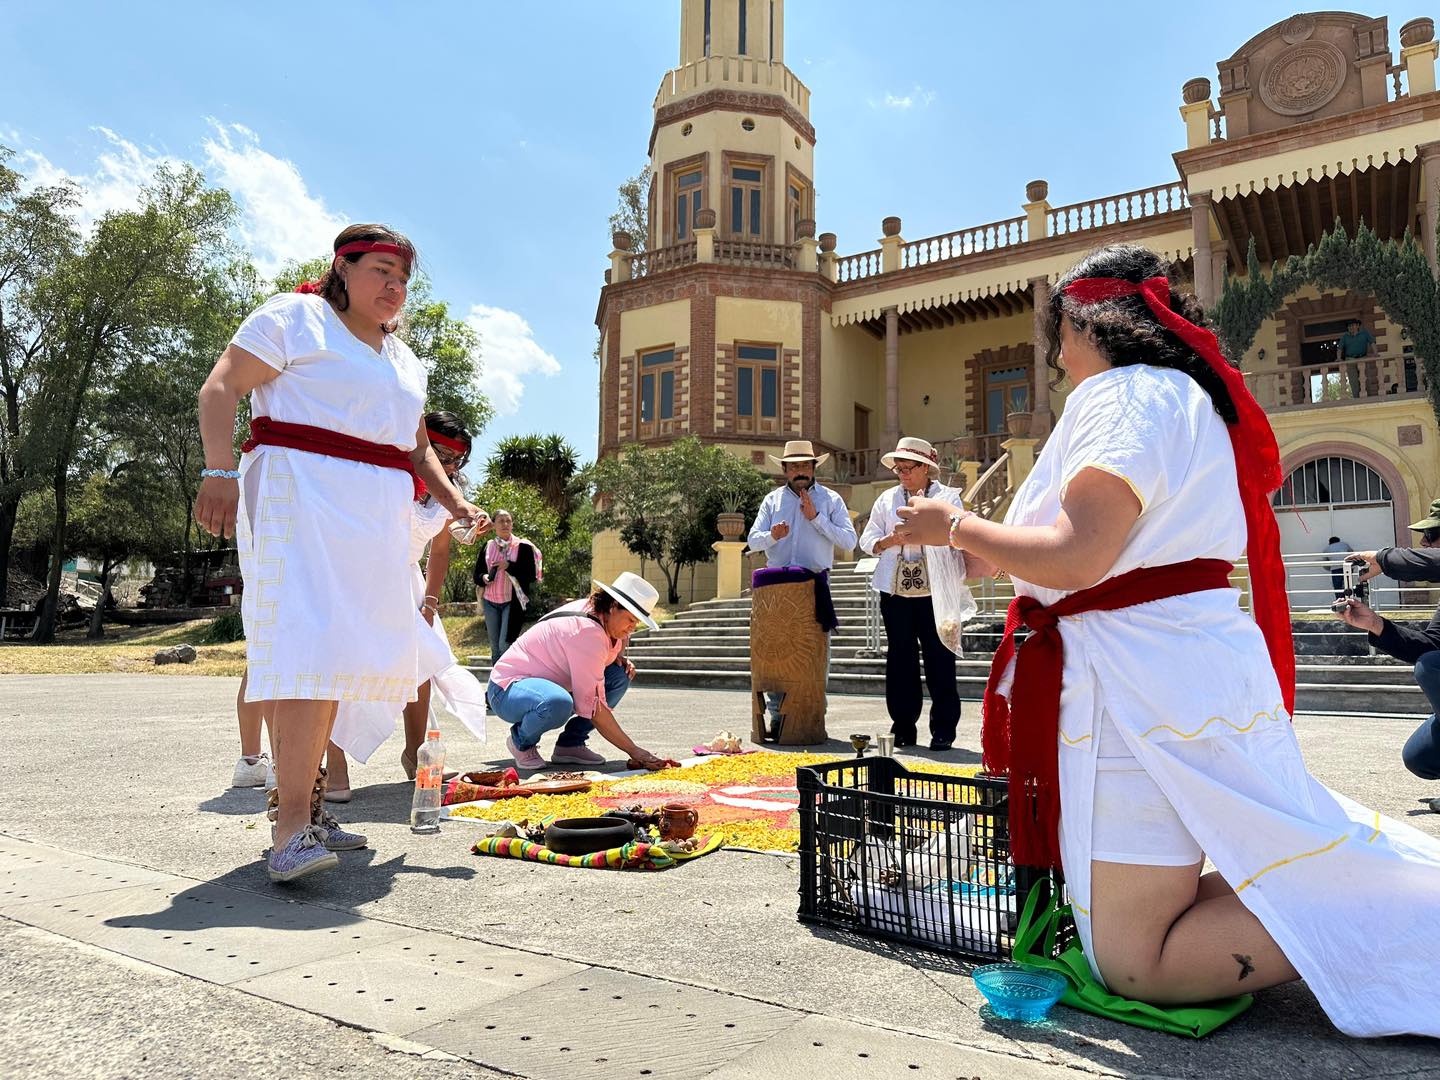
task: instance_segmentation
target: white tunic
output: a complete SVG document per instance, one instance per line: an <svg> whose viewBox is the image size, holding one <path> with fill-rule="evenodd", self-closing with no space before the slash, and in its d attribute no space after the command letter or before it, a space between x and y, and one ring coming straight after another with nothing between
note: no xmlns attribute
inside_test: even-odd
<svg viewBox="0 0 1440 1080"><path fill-rule="evenodd" d="M449 645L443 623L437 615L432 624L426 622L421 611L426 585L419 563L429 542L447 526L451 515L433 498L423 501L412 501L410 546L409 551L412 610L416 623L418 686L428 681L432 684L432 702L460 719L480 740L484 741L486 708L483 684L457 661ZM393 705L374 703L344 703L339 707L331 739L349 755L363 762L393 733L398 709Z"/></svg>
<svg viewBox="0 0 1440 1080"><path fill-rule="evenodd" d="M413 699L417 685L415 619L406 567L414 486L404 471L279 447L263 446L241 456L241 496L236 535L245 587L242 599L248 662L247 700L303 699L402 702ZM413 450L427 388L425 368L405 344L390 334L377 352L350 333L329 304L317 296L290 293L273 296L241 323L232 342L279 371L278 376L251 393L252 415L320 427L377 443Z"/></svg>
<svg viewBox="0 0 1440 1080"><path fill-rule="evenodd" d="M1434 912L1440 909L1440 841L1357 805L1313 780L1305 768L1259 628L1239 606L1236 590L1215 590L1061 619L1064 665L1059 734L1062 856L1083 942L1094 969L1089 909L1092 816L1098 722L1106 715L1227 882L1272 935L1340 1030L1360 1037L1407 1033L1440 1035L1440 1011L1433 1002ZM1065 486L1087 466L1111 472L1131 485L1143 508L1112 573L1203 558L1235 560L1243 553L1246 534L1228 431L1204 390L1182 372L1131 365L1093 375L1075 389L1033 472L1019 489L1006 521L1016 525L1053 525ZM1017 591L1051 604L1065 594L1015 580Z"/></svg>

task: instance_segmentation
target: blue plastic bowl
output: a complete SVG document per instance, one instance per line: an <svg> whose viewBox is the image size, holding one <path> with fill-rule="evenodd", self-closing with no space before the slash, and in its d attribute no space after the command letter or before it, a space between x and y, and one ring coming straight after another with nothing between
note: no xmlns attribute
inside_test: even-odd
<svg viewBox="0 0 1440 1080"><path fill-rule="evenodd" d="M997 1015L1004 1019L1030 1022L1043 1020L1066 990L1066 980L1058 973L1011 962L982 966L973 971L972 976L976 985Z"/></svg>

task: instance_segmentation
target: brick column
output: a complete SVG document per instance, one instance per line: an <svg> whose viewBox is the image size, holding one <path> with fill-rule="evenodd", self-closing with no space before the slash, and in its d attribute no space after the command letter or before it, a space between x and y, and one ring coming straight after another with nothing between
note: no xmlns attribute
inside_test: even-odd
<svg viewBox="0 0 1440 1080"><path fill-rule="evenodd" d="M1040 437L1050 431L1053 425L1053 416L1050 405L1050 389L1047 363L1048 345L1046 312L1049 304L1049 281L1043 276L1030 279L1034 304L1032 369L1034 394L1032 404L1032 433Z"/></svg>
<svg viewBox="0 0 1440 1080"><path fill-rule="evenodd" d="M1216 292L1210 228L1211 192L1190 192L1193 239L1194 284L1197 298L1207 311L1213 306L1218 298Z"/></svg>
<svg viewBox="0 0 1440 1080"><path fill-rule="evenodd" d="M1423 250L1434 274L1440 277L1440 254L1437 250L1437 214L1440 210L1440 156L1440 140L1420 145L1421 191L1418 209L1421 219L1421 238Z"/></svg>
<svg viewBox="0 0 1440 1080"><path fill-rule="evenodd" d="M712 435L715 431L716 395L716 299L714 293L702 284L691 301L691 334L689 364L689 394L691 418L690 431L697 435Z"/></svg>
<svg viewBox="0 0 1440 1080"><path fill-rule="evenodd" d="M886 405L884 439L883 449L889 450L895 446L899 437L900 425L899 384L898 307L891 306L884 309L885 323L885 341Z"/></svg>

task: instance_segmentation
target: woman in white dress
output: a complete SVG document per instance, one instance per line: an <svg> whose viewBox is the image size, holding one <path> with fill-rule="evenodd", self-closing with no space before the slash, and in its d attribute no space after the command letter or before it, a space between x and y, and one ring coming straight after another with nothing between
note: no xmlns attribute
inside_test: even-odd
<svg viewBox="0 0 1440 1080"><path fill-rule="evenodd" d="M381 225L354 225L336 237L333 263L320 282L270 299L244 320L199 393L200 421L206 464L195 510L197 522L211 534L236 537L245 585L241 606L247 640L247 700L271 702L279 802L268 869L273 881L287 881L339 863L330 848L354 846L354 838L316 819L311 796L339 701L387 702L398 708L413 697L418 682L416 628L408 567L411 503L426 486L456 519L485 519L449 482L430 447L422 419L427 373L418 359L393 333L404 304L415 251L408 239ZM238 471L233 452L235 409L244 394L250 394L253 420Z"/></svg>
<svg viewBox="0 0 1440 1080"><path fill-rule="evenodd" d="M450 511L432 495L428 494L412 502L409 560L411 592L416 629L418 685L415 699L403 706L405 745L400 761L409 779L415 779L417 750L424 740L429 718L432 689L444 709L461 720L478 739L484 740L486 709L483 684L457 662L448 642L443 622L438 616L440 594L449 568L451 550ZM343 752L364 762L394 732L395 707L381 703L345 702L340 705L331 739ZM433 449L452 483L459 484L458 474L469 458L472 438L452 412L438 411L425 414L425 426ZM429 554L423 575L419 564L429 546ZM337 759L332 749L330 761Z"/></svg>
<svg viewBox="0 0 1440 1080"><path fill-rule="evenodd" d="M1093 252L1058 281L1047 314L1072 391L1053 433L1002 525L927 499L901 511L903 538L964 548L972 570L1010 571L1017 591L985 700L985 765L1010 776L1012 842L1016 862L1064 868L1083 945L1095 975L1115 993L1164 1005L1199 1002L1304 978L1336 1026L1351 1035L1440 1034L1430 979L1434 969L1433 912L1440 908L1440 841L1334 794L1307 774L1293 731L1294 658L1275 521L1267 497L1281 481L1275 436L1236 369L1223 360L1193 298L1172 292L1157 255L1125 244ZM1239 555L1247 553L1255 620L1244 613L1226 575ZM1020 623L1033 631L1016 656L1009 633ZM1207 854L1218 872L1201 876Z"/></svg>

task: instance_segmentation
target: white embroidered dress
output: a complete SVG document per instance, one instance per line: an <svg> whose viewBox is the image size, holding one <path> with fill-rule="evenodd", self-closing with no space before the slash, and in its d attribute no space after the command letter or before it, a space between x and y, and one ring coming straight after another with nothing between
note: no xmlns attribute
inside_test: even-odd
<svg viewBox="0 0 1440 1080"><path fill-rule="evenodd" d="M420 609L425 596L425 579L419 564L427 546L449 523L450 514L433 498L411 503L411 535L409 552L411 609L416 623L417 685L432 682L432 707L441 707L461 720L476 737L484 741L486 708L483 686L472 673L459 664L450 648L442 620L437 616L432 624L426 622ZM395 730L398 706L375 703L346 703L339 706L331 740L353 758L365 762Z"/></svg>
<svg viewBox="0 0 1440 1080"><path fill-rule="evenodd" d="M1340 1030L1357 1037L1407 1033L1440 1035L1431 979L1436 969L1433 916L1440 907L1440 841L1352 802L1311 778L1305 768L1260 631L1228 588L1180 596L1115 611L1092 612L1059 620L1064 654L1059 740L1062 856L1082 940L1094 967L1089 909L1097 734L1104 716L1114 725L1138 765L1153 779L1217 869L1272 935ZM1113 473L1130 484L1144 508L1111 574L1202 558L1234 561L1243 554L1246 533L1228 432L1205 391L1181 372L1138 365L1107 370L1084 380L1070 396L1059 422L1005 518L1012 525L1049 525L1058 518L1061 494L1074 476L1089 466ZM1015 580L1016 591L1051 604L1066 594Z"/></svg>
<svg viewBox="0 0 1440 1080"><path fill-rule="evenodd" d="M241 495L236 534L243 578L242 614L247 637L247 700L304 699L403 703L414 698L417 684L415 619L407 568L413 483L405 471L280 447L261 446L241 456ZM232 342L280 372L251 394L252 415L319 427L369 441L413 450L427 388L425 368L405 344L389 334L378 352L356 338L319 296L288 293L271 297L239 326Z"/></svg>

